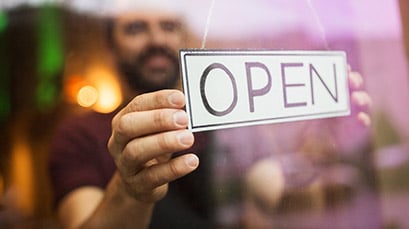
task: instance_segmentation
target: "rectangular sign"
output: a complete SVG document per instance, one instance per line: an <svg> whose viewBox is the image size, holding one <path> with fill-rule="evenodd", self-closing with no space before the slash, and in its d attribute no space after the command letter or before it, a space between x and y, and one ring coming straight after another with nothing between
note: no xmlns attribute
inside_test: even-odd
<svg viewBox="0 0 409 229"><path fill-rule="evenodd" d="M348 115L350 113L346 55L341 51L279 51L257 50L210 50L188 49L180 51L180 57L184 91L186 98L186 108L189 118L189 128L194 132L252 125L304 120Z"/></svg>

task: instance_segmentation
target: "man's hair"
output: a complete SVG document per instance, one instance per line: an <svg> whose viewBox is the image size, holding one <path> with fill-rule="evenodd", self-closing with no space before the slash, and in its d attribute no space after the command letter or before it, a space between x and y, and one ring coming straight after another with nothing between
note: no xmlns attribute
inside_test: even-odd
<svg viewBox="0 0 409 229"><path fill-rule="evenodd" d="M109 17L110 18L104 18L103 21L103 26L104 31L103 32L105 33L105 37L107 44L110 49L113 49L115 44L114 41L114 37L113 33L114 33L115 20L114 19Z"/></svg>

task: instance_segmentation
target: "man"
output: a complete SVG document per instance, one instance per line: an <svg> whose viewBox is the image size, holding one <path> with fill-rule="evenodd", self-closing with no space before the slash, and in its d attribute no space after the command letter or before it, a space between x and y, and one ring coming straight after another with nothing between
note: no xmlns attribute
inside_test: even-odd
<svg viewBox="0 0 409 229"><path fill-rule="evenodd" d="M124 93L127 99L140 94L113 117L112 126L112 137L110 125L113 115L91 114L65 122L57 133L52 149L51 164L52 181L55 186L59 217L63 225L69 228L82 226L86 228L99 228L110 227L119 228L134 227L143 228L148 226L153 213L154 203L163 198L167 192L169 182L188 174L197 168L199 161L197 155L189 153L171 159L172 153L189 149L193 145L194 137L192 133L186 130L187 117L184 111L184 95L178 90L164 90L153 93L147 93L162 89L179 87L178 51L185 43L186 31L179 14L162 10L152 11L139 10L131 13L125 12L108 22L109 38L112 49L117 61L118 70L124 80ZM199 212L204 212L202 204L185 201L171 201L166 208L171 208L169 216L158 213L165 225L172 226L167 218L176 218L180 225L190 226L207 225L204 221L193 213L190 206L183 215L184 205L189 204ZM115 165L105 148L109 137L108 149L114 159ZM109 183L104 179L113 176ZM200 176L201 182L206 182ZM189 186L182 189L191 189ZM157 219L154 224L161 221Z"/></svg>
<svg viewBox="0 0 409 229"><path fill-rule="evenodd" d="M212 222L206 194L209 187L206 183L210 174L206 169L207 162L206 155L206 144L200 144L204 138L195 136L186 129L188 120L184 111L185 99L183 93L175 89L179 88L179 73L177 57L178 50L185 45L186 34L185 27L179 15L169 11L153 10L145 11L141 9L133 12L124 12L115 16L111 22L109 37L112 49L117 61L118 70L124 81L124 93L131 101L119 111L109 115L99 114L91 114L65 122L57 132L51 155L51 175L56 194L59 219L65 228L145 228L149 227L186 228L210 227ZM199 156L201 163L199 168Z"/></svg>

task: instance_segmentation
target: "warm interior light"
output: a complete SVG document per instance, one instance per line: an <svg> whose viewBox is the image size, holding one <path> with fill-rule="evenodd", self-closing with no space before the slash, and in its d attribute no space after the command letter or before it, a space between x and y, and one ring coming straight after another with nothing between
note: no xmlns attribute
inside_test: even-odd
<svg viewBox="0 0 409 229"><path fill-rule="evenodd" d="M77 102L80 106L85 107L90 107L95 104L98 100L99 95L98 90L94 87L90 85L86 85L79 89L77 96Z"/></svg>
<svg viewBox="0 0 409 229"><path fill-rule="evenodd" d="M22 132L21 127L17 126L13 135L11 161L11 179L12 185L11 190L13 191L16 198L11 201L15 201L15 207L25 215L31 215L33 210L34 204L33 194L34 190L34 179L32 163L32 152L30 148L29 144L24 132Z"/></svg>
<svg viewBox="0 0 409 229"><path fill-rule="evenodd" d="M122 95L120 85L116 76L110 68L99 64L93 64L83 74L79 75L70 75L65 82L64 87L65 94L67 101L78 104L79 106L89 108L101 113L108 113L114 111L122 102Z"/></svg>
<svg viewBox="0 0 409 229"><path fill-rule="evenodd" d="M81 88L88 84L85 80L83 76L77 75L71 75L69 76L68 76L64 83L64 87L63 87L65 99L69 102L72 103L78 103L78 93Z"/></svg>
<svg viewBox="0 0 409 229"><path fill-rule="evenodd" d="M119 91L113 90L112 85L110 85L107 81L105 82L101 82L101 85L99 85L99 97L98 102L94 107L95 110L103 113L106 112L110 112L117 108L120 105L121 101L121 95Z"/></svg>
<svg viewBox="0 0 409 229"><path fill-rule="evenodd" d="M86 79L97 91L97 100L93 103L92 107L95 111L103 113L107 113L111 112L117 108L121 104L122 100L122 95L120 85L116 77L113 72L107 69L102 66L95 66L89 70L86 75Z"/></svg>

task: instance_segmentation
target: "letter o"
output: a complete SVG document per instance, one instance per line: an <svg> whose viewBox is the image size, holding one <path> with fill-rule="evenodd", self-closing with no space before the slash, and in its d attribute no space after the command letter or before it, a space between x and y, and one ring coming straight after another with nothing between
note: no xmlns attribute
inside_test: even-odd
<svg viewBox="0 0 409 229"><path fill-rule="evenodd" d="M223 116L231 112L235 107L237 103L238 98L237 93L237 87L234 76L233 75L223 64L218 63L214 63L210 65L204 70L204 71L201 77L200 84L200 90L202 101L207 111L212 114L216 116ZM227 73L232 83L234 95L232 103L230 105L227 109L222 111L218 111L212 108L209 103L206 96L205 91L205 86L208 74L214 69L218 69L217 68L222 70Z"/></svg>

